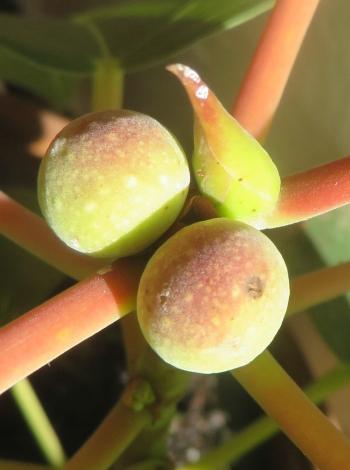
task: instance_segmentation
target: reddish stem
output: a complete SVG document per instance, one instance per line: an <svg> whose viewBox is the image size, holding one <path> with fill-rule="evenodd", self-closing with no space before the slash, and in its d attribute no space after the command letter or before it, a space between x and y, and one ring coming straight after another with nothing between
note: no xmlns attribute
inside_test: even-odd
<svg viewBox="0 0 350 470"><path fill-rule="evenodd" d="M301 275L291 280L290 290L290 299L288 307L287 314L291 315L305 310L316 305L323 303L341 296L350 291L350 262L346 262L335 266L326 267L322 269Z"/></svg>
<svg viewBox="0 0 350 470"><path fill-rule="evenodd" d="M307 397L275 360L267 350L253 361L244 367L235 370L231 373L247 391L260 405L280 426L287 435L299 448L320 470L345 470L349 468L350 456L350 444L347 439L322 413Z"/></svg>
<svg viewBox="0 0 350 470"><path fill-rule="evenodd" d="M9 197L0 190L0 233L44 261L70 276L77 279L81 279L94 272L105 264L103 261L87 257L72 250L62 243L49 228L44 220Z"/></svg>
<svg viewBox="0 0 350 470"><path fill-rule="evenodd" d="M232 110L233 114L244 128L248 130L255 138L262 139L267 132L274 114L278 106L292 68L306 32L320 0L309 0L305 1L295 0L277 0L277 4L270 16L259 42L250 66L247 72Z"/></svg>
<svg viewBox="0 0 350 470"><path fill-rule="evenodd" d="M130 312L135 308L135 295L138 283L143 267L143 262L138 259L117 261L108 272L97 274L79 283L25 314L0 329L0 393L6 390L17 382L79 343Z"/></svg>
<svg viewBox="0 0 350 470"><path fill-rule="evenodd" d="M282 181L280 199L276 209L270 216L267 221L267 227L271 228L290 224L302 221L329 211L347 204L350 202L350 156L291 176L285 177Z"/></svg>

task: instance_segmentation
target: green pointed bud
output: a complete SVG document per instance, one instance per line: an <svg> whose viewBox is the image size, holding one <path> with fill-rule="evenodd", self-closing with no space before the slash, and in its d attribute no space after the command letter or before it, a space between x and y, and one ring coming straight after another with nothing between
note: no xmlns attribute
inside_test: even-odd
<svg viewBox="0 0 350 470"><path fill-rule="evenodd" d="M193 166L195 177L201 193L209 198L214 204L219 215L247 223L259 229L265 228L265 216L272 212L276 205L280 191L280 178L278 170L265 150L224 108L215 95L201 79L195 71L188 67L180 64L168 66L168 70L177 76L185 88L191 102L195 114Z"/></svg>

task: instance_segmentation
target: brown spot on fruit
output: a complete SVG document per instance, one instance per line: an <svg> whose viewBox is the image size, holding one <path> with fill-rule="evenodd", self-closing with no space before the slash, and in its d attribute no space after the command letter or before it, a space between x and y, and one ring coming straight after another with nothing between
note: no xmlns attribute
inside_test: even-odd
<svg viewBox="0 0 350 470"><path fill-rule="evenodd" d="M262 280L259 276L254 276L250 277L247 283L247 290L248 294L251 298L256 299L262 296L264 291L264 284Z"/></svg>

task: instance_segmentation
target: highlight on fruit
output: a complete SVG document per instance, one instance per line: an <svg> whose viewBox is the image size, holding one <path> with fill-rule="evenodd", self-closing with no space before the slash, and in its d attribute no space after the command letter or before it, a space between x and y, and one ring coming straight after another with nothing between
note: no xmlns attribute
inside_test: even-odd
<svg viewBox="0 0 350 470"><path fill-rule="evenodd" d="M178 368L199 373L210 373L227 371L247 364L267 348L281 326L287 307L289 295L289 284L287 268L281 255L273 243L261 232L243 223L222 218L195 223L182 229L165 242L150 259L142 276L137 296L137 313L141 329L150 346L167 362Z"/></svg>
<svg viewBox="0 0 350 470"><path fill-rule="evenodd" d="M72 121L58 134L49 147L40 167L38 185L39 203L44 216L58 237L75 250L95 256L113 258L134 254L144 249L169 228L181 210L186 197L190 180L189 168L183 152L174 137L156 120L143 114L125 110L91 113Z"/></svg>

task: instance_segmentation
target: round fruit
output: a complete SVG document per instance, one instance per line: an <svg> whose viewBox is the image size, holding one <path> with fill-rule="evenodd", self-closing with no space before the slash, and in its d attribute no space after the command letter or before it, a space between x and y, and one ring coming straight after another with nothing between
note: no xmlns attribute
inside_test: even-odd
<svg viewBox="0 0 350 470"><path fill-rule="evenodd" d="M40 166L38 187L39 201L42 211L50 226L65 243L78 251L100 257L118 257L137 253L153 242L173 223L183 206L190 180L188 165L182 150L172 135L154 119L139 113L122 110L88 114L71 122L59 133L51 144Z"/></svg>
<svg viewBox="0 0 350 470"><path fill-rule="evenodd" d="M194 224L183 229L166 241L156 252L148 263L141 279L138 294L137 304L139 323L146 339L154 350L167 362L181 369L203 373L221 372L245 365L262 352L271 342L281 325L288 304L289 290L288 274L283 258L272 242L262 232L242 223L220 218Z"/></svg>

